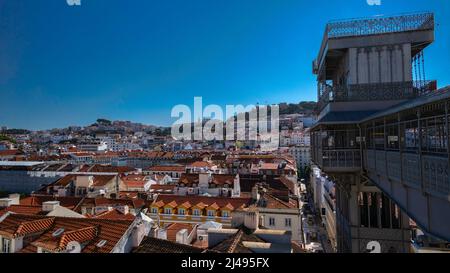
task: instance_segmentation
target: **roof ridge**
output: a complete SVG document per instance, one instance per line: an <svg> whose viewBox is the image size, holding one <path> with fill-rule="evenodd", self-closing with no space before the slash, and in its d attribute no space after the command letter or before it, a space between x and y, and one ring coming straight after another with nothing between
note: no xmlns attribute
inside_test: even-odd
<svg viewBox="0 0 450 273"><path fill-rule="evenodd" d="M14 233L14 236L21 234L26 227L31 225L34 224L38 224L43 223L41 224L46 224L46 222L50 222L50 226L44 230L50 229L49 228L54 225L55 217L50 217L48 218L43 218L29 221L25 221L19 224L19 225ZM44 227L45 229L45 226Z"/></svg>
<svg viewBox="0 0 450 273"><path fill-rule="evenodd" d="M235 250L244 233L242 229L239 229L239 230L236 234L227 252L228 253L233 253Z"/></svg>

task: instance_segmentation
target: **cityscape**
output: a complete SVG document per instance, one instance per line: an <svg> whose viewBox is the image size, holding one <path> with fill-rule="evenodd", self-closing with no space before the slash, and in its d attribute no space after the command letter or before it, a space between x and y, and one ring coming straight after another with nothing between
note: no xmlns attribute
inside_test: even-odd
<svg viewBox="0 0 450 273"><path fill-rule="evenodd" d="M278 100L280 93L271 101L233 108L204 104L199 110L189 107L195 96L179 109L174 102L171 118L180 118L177 122L163 124L110 117L114 115L91 116L86 122L47 129L32 124L41 117L29 113L27 120L29 126L16 126L17 121L4 119L0 111L0 257L6 253L77 253L196 254L203 255L240 253L264 255L274 253L297 254L318 253L450 253L450 91L449 78L430 79L425 54L432 48L448 49L448 34L439 30L447 18L438 17L434 12L421 12L367 16L357 19L328 18L313 49L315 58L304 60L314 78L310 83L316 88L311 100L295 101L287 95L284 101ZM67 8L82 10L90 1L72 1ZM269 263L261 258L253 266L263 267ZM83 108L70 108L75 117ZM448 65L437 70L450 71ZM213 261L203 267L215 267ZM366 4L371 8L377 1Z"/></svg>

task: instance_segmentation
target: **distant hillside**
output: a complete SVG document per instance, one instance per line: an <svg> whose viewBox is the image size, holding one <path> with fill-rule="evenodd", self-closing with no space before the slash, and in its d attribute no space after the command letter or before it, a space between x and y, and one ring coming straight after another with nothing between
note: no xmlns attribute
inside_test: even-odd
<svg viewBox="0 0 450 273"><path fill-rule="evenodd" d="M297 103L299 104L287 103L281 103L279 104L279 108L280 114L312 114L316 106L316 102L312 101L305 101L301 102Z"/></svg>

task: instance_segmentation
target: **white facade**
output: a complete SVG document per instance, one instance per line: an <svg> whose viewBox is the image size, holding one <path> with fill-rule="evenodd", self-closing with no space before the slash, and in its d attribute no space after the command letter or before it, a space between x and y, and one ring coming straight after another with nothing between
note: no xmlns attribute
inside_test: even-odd
<svg viewBox="0 0 450 273"><path fill-rule="evenodd" d="M289 148L289 152L296 161L297 165L297 168L304 168L308 166L310 166L311 158L310 146L292 146Z"/></svg>
<svg viewBox="0 0 450 273"><path fill-rule="evenodd" d="M290 231L292 234L292 241L301 241L302 236L301 227L300 213L299 209L278 209L258 208L259 213L261 221L260 220L260 225L268 229Z"/></svg>

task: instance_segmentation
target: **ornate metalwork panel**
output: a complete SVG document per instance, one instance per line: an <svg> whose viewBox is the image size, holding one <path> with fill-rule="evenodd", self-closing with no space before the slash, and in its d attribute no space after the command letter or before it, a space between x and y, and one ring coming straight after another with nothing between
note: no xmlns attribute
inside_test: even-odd
<svg viewBox="0 0 450 273"><path fill-rule="evenodd" d="M430 30L434 29L434 15L431 13L421 13L417 14L410 14L401 16L389 17L382 17L366 19L361 19L346 21L337 21L327 24L326 32L328 39L346 37L383 34L408 31L425 30Z"/></svg>
<svg viewBox="0 0 450 273"><path fill-rule="evenodd" d="M446 197L450 194L450 187L449 166L449 162L447 158L424 155L422 159L424 186L425 190Z"/></svg>
<svg viewBox="0 0 450 273"><path fill-rule="evenodd" d="M403 154L403 176L405 184L416 187L421 187L420 169L419 156L416 154Z"/></svg>
<svg viewBox="0 0 450 273"><path fill-rule="evenodd" d="M389 151L388 150L387 155L388 176L388 177L395 180L400 181L401 181L401 163L400 152L395 152Z"/></svg>

